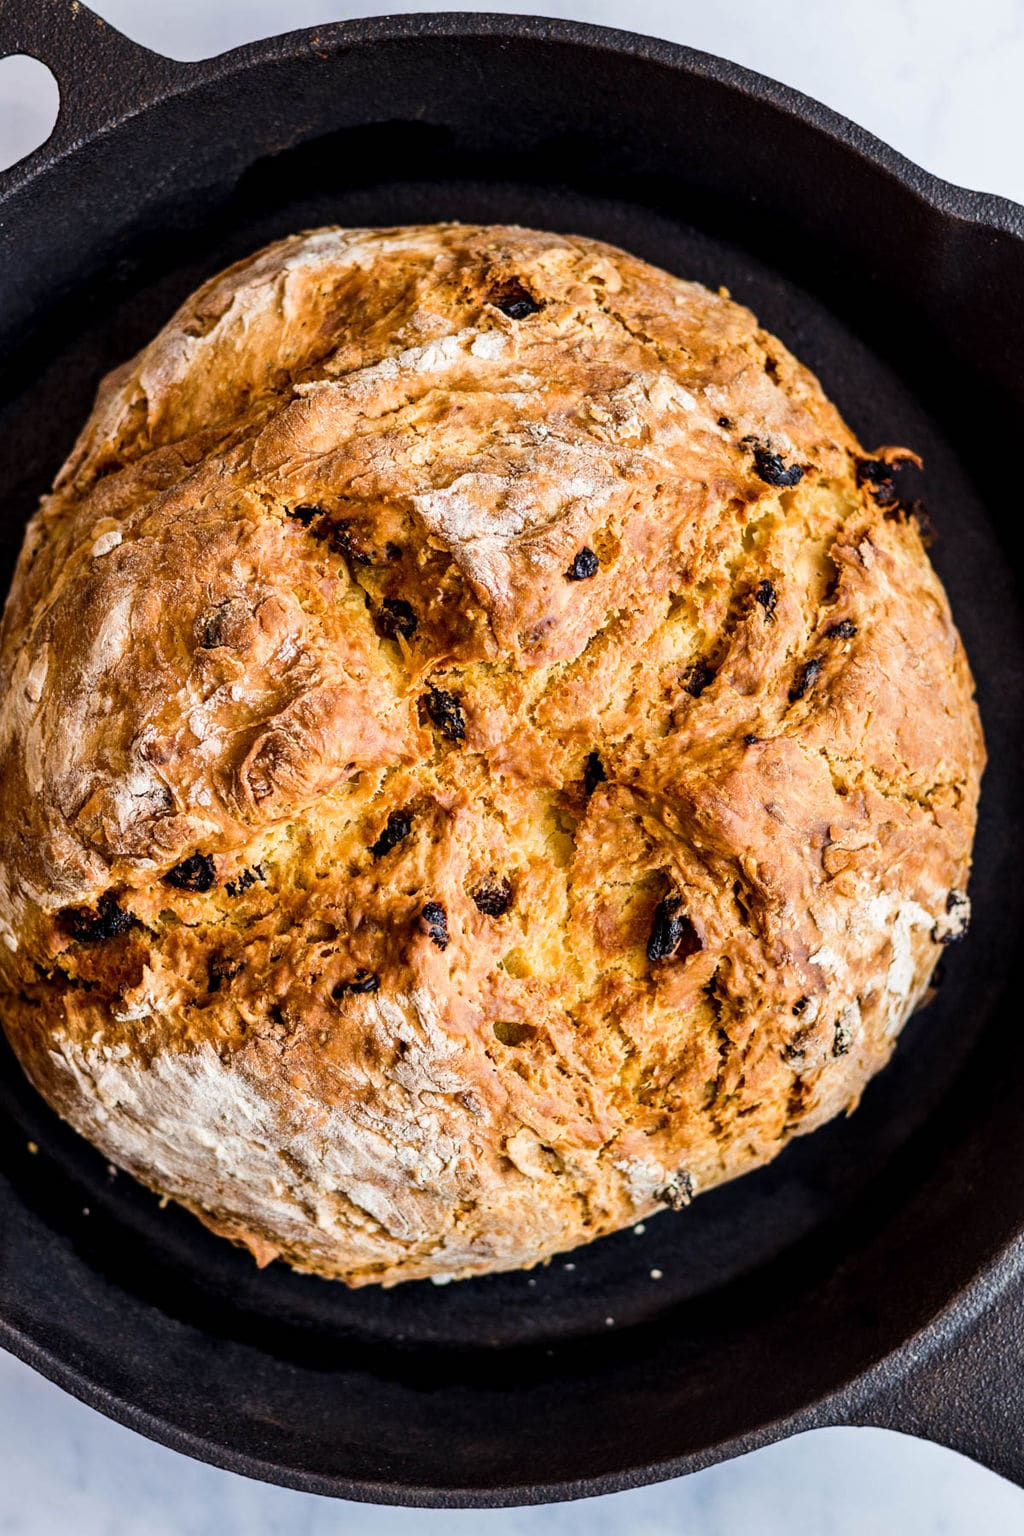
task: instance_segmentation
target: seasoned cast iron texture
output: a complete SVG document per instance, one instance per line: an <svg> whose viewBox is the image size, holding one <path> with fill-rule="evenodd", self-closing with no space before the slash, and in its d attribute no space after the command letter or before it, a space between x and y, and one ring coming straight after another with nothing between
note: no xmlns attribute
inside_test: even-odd
<svg viewBox="0 0 1024 1536"><path fill-rule="evenodd" d="M250 1475L345 1497L452 1506L552 1500L675 1475L809 1427L846 1422L900 1427L953 1445L1024 1483L1022 1285L1024 1040L1014 974L1021 910L1022 626L1008 544L1024 397L1024 213L1010 204L943 185L819 105L737 67L657 41L544 20L462 15L381 19L292 34L196 65L171 64L124 40L71 0L0 0L0 52L32 52L54 68L64 99L51 142L0 178L0 547L7 581L27 517L61 461L102 373L146 340L199 280L266 240L309 224L464 219L509 220L606 237L680 274L727 285L813 367L866 442L909 442L925 455L919 486L940 536L934 550L976 671L989 746L969 940L949 953L940 998L918 1017L856 1115L793 1146L772 1167L534 1273L358 1293L252 1261L119 1175L43 1107L7 1053L0 1062L0 1338L21 1357L101 1410L177 1448Z"/></svg>

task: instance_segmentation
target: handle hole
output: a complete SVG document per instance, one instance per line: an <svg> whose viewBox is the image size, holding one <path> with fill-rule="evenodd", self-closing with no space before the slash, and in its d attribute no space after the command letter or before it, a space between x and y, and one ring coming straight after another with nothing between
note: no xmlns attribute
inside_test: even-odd
<svg viewBox="0 0 1024 1536"><path fill-rule="evenodd" d="M0 170L4 170L20 161L49 139L57 120L60 101L59 87L54 75L46 65L31 56L18 54L0 58Z"/></svg>

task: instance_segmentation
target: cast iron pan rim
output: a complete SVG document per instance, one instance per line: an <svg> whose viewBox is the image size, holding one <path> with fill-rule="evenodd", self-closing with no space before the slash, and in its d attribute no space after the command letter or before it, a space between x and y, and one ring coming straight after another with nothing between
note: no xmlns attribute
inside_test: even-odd
<svg viewBox="0 0 1024 1536"><path fill-rule="evenodd" d="M191 64L175 62L125 40L141 72L132 102L112 107L111 114L95 131L80 133L59 119L52 139L0 178L0 206L84 146L103 139L123 123L166 101L271 63L303 56L313 49L335 53L424 37L457 41L482 37L571 45L580 50L645 60L680 74L719 83L745 97L769 103L780 115L804 122L947 221L954 220L987 233L1024 239L1024 208L1008 199L968 190L934 176L840 114L793 89L710 54L622 30L545 18L474 13L434 13L343 22L287 33ZM499 1507L582 1497L662 1481L764 1446L806 1428L871 1421L870 1404L967 1331L1018 1276L1024 1257L1024 1241L1019 1235L991 1251L968 1284L912 1336L839 1387L754 1430L676 1458L614 1469L585 1478L493 1488L423 1486L305 1472L243 1452L172 1424L105 1387L19 1327L0 1318L0 1342L16 1356L80 1400L155 1441L225 1469L295 1489L361 1501L428 1507ZM80 7L80 19L106 26Z"/></svg>
<svg viewBox="0 0 1024 1536"><path fill-rule="evenodd" d="M0 1346L63 1390L115 1422L163 1446L225 1471L301 1492L370 1504L426 1508L505 1508L573 1501L665 1482L750 1453L809 1430L872 1423L871 1404L882 1394L890 1395L916 1368L969 1332L995 1300L1017 1287L1024 1256L1023 1234L988 1256L972 1280L918 1331L889 1353L833 1390L805 1403L798 1411L763 1424L748 1433L712 1443L695 1452L633 1466L617 1467L585 1478L468 1488L349 1478L300 1470L272 1459L264 1459L170 1422L103 1386L39 1342L34 1335L0 1319Z"/></svg>
<svg viewBox="0 0 1024 1536"><path fill-rule="evenodd" d="M981 229L1024 238L1024 206L1008 198L967 188L929 172L844 115L796 89L717 55L630 30L531 15L478 12L431 12L340 21L279 34L194 62L174 61L134 42L131 49L157 66L160 74L150 92L143 85L141 102L112 117L97 133L72 140L54 154L48 141L5 175L9 183L0 203L61 160L158 104L203 85L225 80L261 64L301 56L312 49L338 51L423 37L449 39L488 37L570 44L589 51L641 58L680 72L724 84L748 97L767 102L785 116L807 123L893 180L931 210Z"/></svg>

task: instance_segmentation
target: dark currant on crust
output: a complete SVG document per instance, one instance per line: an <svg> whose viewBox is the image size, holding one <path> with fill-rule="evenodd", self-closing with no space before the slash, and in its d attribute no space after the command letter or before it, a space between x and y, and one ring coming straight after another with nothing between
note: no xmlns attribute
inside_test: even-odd
<svg viewBox="0 0 1024 1536"><path fill-rule="evenodd" d="M421 914L421 919L427 936L436 947L443 951L448 947L449 939L446 908L440 903L433 900L424 904Z"/></svg>
<svg viewBox="0 0 1024 1536"><path fill-rule="evenodd" d="M178 889L195 893L204 893L212 889L216 880L216 869L213 857L200 853L196 853L181 862L166 873L163 877L164 882Z"/></svg>
<svg viewBox="0 0 1024 1536"><path fill-rule="evenodd" d="M316 519L324 515L324 508L318 505L310 504L300 504L285 510L288 516L299 522L302 527L309 528Z"/></svg>
<svg viewBox="0 0 1024 1536"><path fill-rule="evenodd" d="M857 633L857 626L851 619L845 618L829 626L825 632L827 638L844 639L853 638Z"/></svg>
<svg viewBox="0 0 1024 1536"><path fill-rule="evenodd" d="M123 908L113 892L107 891L100 897L95 910L84 907L69 907L61 913L61 925L71 938L81 943L93 943L119 937L138 925L138 918Z"/></svg>
<svg viewBox="0 0 1024 1536"><path fill-rule="evenodd" d="M685 692L693 698L699 698L714 679L715 673L709 662L703 658L699 658L683 673L682 684Z"/></svg>
<svg viewBox="0 0 1024 1536"><path fill-rule="evenodd" d="M338 1000L347 995L376 993L379 988L379 980L378 975L364 971L360 971L350 979L337 982L331 989L331 994L334 999Z"/></svg>
<svg viewBox="0 0 1024 1536"><path fill-rule="evenodd" d="M374 859L379 859L391 851L408 836L411 831L413 817L408 811L399 810L390 812L384 827L376 840L369 849Z"/></svg>
<svg viewBox="0 0 1024 1536"><path fill-rule="evenodd" d="M772 582L767 579L763 579L755 590L754 597L756 602L763 610L765 622L774 622L778 598L777 592Z"/></svg>
<svg viewBox="0 0 1024 1536"><path fill-rule="evenodd" d="M411 605L403 599L385 598L374 616L374 624L376 631L381 637L394 640L399 637L408 640L414 636L418 627L418 619Z"/></svg>
<svg viewBox="0 0 1024 1536"><path fill-rule="evenodd" d="M266 877L264 870L260 864L243 869L237 879L226 883L225 890L228 896L233 898L244 893L259 881L265 881Z"/></svg>
<svg viewBox="0 0 1024 1536"><path fill-rule="evenodd" d="M426 716L447 740L460 743L464 738L466 725L465 716L459 695L433 686L421 700Z"/></svg>
<svg viewBox="0 0 1024 1536"><path fill-rule="evenodd" d="M503 916L511 907L513 894L511 882L505 877L482 884L474 893L472 898L477 908L482 914L493 917Z"/></svg>
<svg viewBox="0 0 1024 1536"><path fill-rule="evenodd" d="M797 485L803 477L805 472L804 467L798 464L787 465L780 455L757 443L753 448L755 472L762 481L776 488L791 488Z"/></svg>
<svg viewBox="0 0 1024 1536"><path fill-rule="evenodd" d="M789 702L794 703L803 698L810 690L822 669L822 662L820 658L811 658L800 667L788 694Z"/></svg>
<svg viewBox="0 0 1024 1536"><path fill-rule="evenodd" d="M894 466L882 460L861 458L856 461L856 478L858 486L866 489L880 508L894 507L899 500L894 477Z"/></svg>
<svg viewBox="0 0 1024 1536"><path fill-rule="evenodd" d="M684 959L700 950L702 943L690 918L682 909L682 898L676 894L664 898L658 905L655 911L646 951L648 960L655 963L673 956Z"/></svg>
<svg viewBox="0 0 1024 1536"><path fill-rule="evenodd" d="M322 524L315 530L316 536L326 542L330 550L345 559L349 564L366 565L373 563L373 557L362 546L350 520L343 520L332 524Z"/></svg>
<svg viewBox="0 0 1024 1536"><path fill-rule="evenodd" d="M517 279L512 279L492 294L488 302L512 320L521 321L539 313L542 306Z"/></svg>
<svg viewBox="0 0 1024 1536"><path fill-rule="evenodd" d="M569 567L565 573L566 580L575 582L589 579L596 575L599 569L599 560L593 550L588 547L584 547L578 551Z"/></svg>

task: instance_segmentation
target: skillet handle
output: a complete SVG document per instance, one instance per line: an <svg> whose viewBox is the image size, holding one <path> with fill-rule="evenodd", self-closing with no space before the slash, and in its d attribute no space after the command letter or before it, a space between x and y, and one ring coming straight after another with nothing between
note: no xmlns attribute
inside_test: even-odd
<svg viewBox="0 0 1024 1536"><path fill-rule="evenodd" d="M22 53L40 60L53 72L60 90L60 105L56 123L48 140L28 156L0 173L0 199L31 174L39 158L51 162L70 148L126 117L185 78L189 68L128 40L77 0L0 0L0 57Z"/></svg>
<svg viewBox="0 0 1024 1536"><path fill-rule="evenodd" d="M888 1428L933 1441L961 1453L1024 1488L1024 1245L1021 1241L1001 1261L992 1277L972 1290L971 1319L958 1331L939 1325L940 1343L929 1346L922 1343L920 1356L900 1382L881 1385L871 1401L849 1417L858 1424Z"/></svg>

